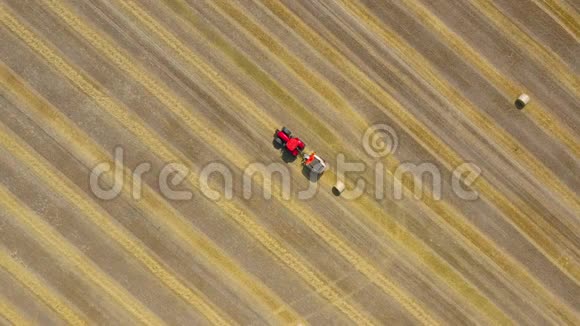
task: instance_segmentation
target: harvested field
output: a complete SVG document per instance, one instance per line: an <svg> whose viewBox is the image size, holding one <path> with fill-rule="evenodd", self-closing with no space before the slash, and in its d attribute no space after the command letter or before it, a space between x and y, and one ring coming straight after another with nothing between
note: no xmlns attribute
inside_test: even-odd
<svg viewBox="0 0 580 326"><path fill-rule="evenodd" d="M578 3L570 0L357 1L229 0L204 1L188 0L0 0L0 324L108 324L117 325L150 324L192 325L219 324L263 325L422 324L580 324L580 108L579 93L580 24ZM331 167L316 181L309 180L306 168L273 144L274 130L286 126L306 143L305 154L315 150ZM346 192L337 197L331 189L344 170L346 160L360 169L345 174ZM517 109L513 102L524 92L532 99L524 109ZM312 186L317 192L303 199Z"/></svg>

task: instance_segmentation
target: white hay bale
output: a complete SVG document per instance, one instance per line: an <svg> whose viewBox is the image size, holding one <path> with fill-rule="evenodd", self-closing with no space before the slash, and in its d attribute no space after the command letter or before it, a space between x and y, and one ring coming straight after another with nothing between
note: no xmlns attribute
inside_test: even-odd
<svg viewBox="0 0 580 326"><path fill-rule="evenodd" d="M530 99L529 95L525 94L522 94L517 98L515 103L517 108L520 109L522 109L529 103Z"/></svg>
<svg viewBox="0 0 580 326"><path fill-rule="evenodd" d="M337 181L333 188L333 192L337 195L340 195L345 189L345 184L341 181Z"/></svg>

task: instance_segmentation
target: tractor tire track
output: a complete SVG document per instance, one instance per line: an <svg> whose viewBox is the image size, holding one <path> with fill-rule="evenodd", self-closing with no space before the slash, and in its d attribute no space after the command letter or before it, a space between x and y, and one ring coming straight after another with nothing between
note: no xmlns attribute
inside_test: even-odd
<svg viewBox="0 0 580 326"><path fill-rule="evenodd" d="M157 212L153 218L161 218L160 222L167 223L174 234L178 235L178 239L183 247L191 251L203 255L209 266L219 266L220 270L226 272L226 277L237 277L234 281L247 292L256 296L264 306L265 311L279 310L285 324L299 319L296 313L289 307L284 305L278 297L242 270L229 258L222 253L201 234L192 229L184 217L168 204L147 185L142 188L143 194L141 199L137 203L137 209L145 213L150 212ZM20 80L5 68L0 66L0 82L8 92L16 93L22 102L27 104L27 108L33 109L37 115L53 133L59 134L60 144L70 144L73 148L69 151L75 154L87 167L93 167L100 163L108 163L112 166L114 162L104 150L92 142L88 136L78 129L64 116L58 110L47 103L31 90ZM124 174L130 176L128 182L123 185L123 197L131 203L131 186L133 182L132 173L125 166ZM111 174L104 175L109 185L113 183Z"/></svg>
<svg viewBox="0 0 580 326"><path fill-rule="evenodd" d="M70 266L72 270L87 278L93 283L97 285L127 311L131 312L141 323L148 325L162 325L162 321L128 293L115 282L111 280L96 266L71 245L49 226L44 223L28 209L6 189L0 185L0 206L4 206L12 215L19 220L19 225L32 231L35 235L35 239L47 248L57 248L55 260L62 260L65 264Z"/></svg>
<svg viewBox="0 0 580 326"><path fill-rule="evenodd" d="M424 126L407 112L397 101L370 81L351 64L334 52L328 45L320 49L324 56L334 61L336 65L349 74L353 79L362 84L366 92L370 93L380 103L384 104L383 107L389 107L394 110L386 113L390 116L394 116L395 120L411 134L416 135L415 140L426 148L436 157L441 157L444 152L449 156L442 161L449 170L463 162L458 155L430 134ZM570 264L564 262L573 260L566 257L562 257L559 251L547 237L543 234L544 230L537 230L520 211L513 203L509 202L489 183L485 179L481 178L472 186L485 196L486 200L500 209L511 219L518 228L523 229L533 243L537 244L539 249L544 252L563 271L570 275L576 281L580 280L580 270L575 262ZM325 43L320 39L285 8L279 4L266 1L265 5L275 14L283 20L290 27L299 32L313 47L317 48Z"/></svg>
<svg viewBox="0 0 580 326"><path fill-rule="evenodd" d="M33 35L10 16L9 27L22 39L75 84L85 93L95 100L98 104L144 142L149 147L156 152L158 156L167 161L185 162L189 160L177 156L155 135L140 123L138 118L132 116L129 111L123 110L112 100L99 91L96 87L83 76L59 57L48 47L33 37ZM244 210L230 203L217 202L217 206L221 208L233 218L268 249L310 283L317 292L334 302L354 320L365 321L366 319L347 303L342 301L339 294L333 289L327 286L328 282L324 281L305 264L285 249L279 241L275 239L244 212ZM197 179L191 176L188 181L197 188ZM6 12L0 12L6 26ZM365 324L372 324L368 320ZM191 162L190 166L195 165Z"/></svg>
<svg viewBox="0 0 580 326"><path fill-rule="evenodd" d="M87 325L86 317L82 316L74 307L71 303L64 300L59 294L55 293L54 289L48 288L44 282L40 278L30 271L13 257L3 246L0 246L0 267L25 287L49 307L70 325Z"/></svg>

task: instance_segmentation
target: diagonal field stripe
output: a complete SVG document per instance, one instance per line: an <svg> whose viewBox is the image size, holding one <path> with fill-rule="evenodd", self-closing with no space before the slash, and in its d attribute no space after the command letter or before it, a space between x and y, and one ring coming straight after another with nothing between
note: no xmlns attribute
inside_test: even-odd
<svg viewBox="0 0 580 326"><path fill-rule="evenodd" d="M475 306L485 312L487 316L494 315L500 316L503 314L485 298L474 291L473 287L465 283L458 274L432 255L434 255L410 235L400 228L390 225L386 230L386 235L396 240L404 248L411 249L415 255L419 256L425 264L455 290L459 292ZM250 101L244 97L239 101L240 95L238 90L235 90L236 98L236 103L244 103L244 112L251 114L254 119L262 122L264 128L268 128L276 123L257 112ZM192 52L184 45L173 37L170 46L175 49L181 56L185 60L197 69L204 70L196 66L196 62L190 58L195 58L196 54ZM385 212L375 210L371 212L361 209L360 216L373 217L375 222L380 219L379 225L385 230L384 218L391 220L393 219L385 215ZM279 92L286 92L278 86L274 86L279 90L271 92L275 95L281 96L283 101L291 95ZM233 53L234 49L228 48L224 52L233 57L236 63L241 61L240 55ZM217 36L213 33L208 35L205 28L202 25L201 29L207 39L211 41L215 41ZM273 86L274 81L262 78L262 74L260 74L260 82L268 82L268 85L264 85L265 88ZM269 46L275 44L271 38L260 35L260 40L265 40ZM248 68L248 72L254 72L259 69L248 67L251 63L246 60L243 67ZM235 91L231 87L227 89L222 89L223 93L230 95ZM288 107L292 109L298 104L292 101L289 102L285 101ZM218 40L216 47L221 48L226 45L224 41ZM329 179L323 179L319 181L329 188L332 186L325 181ZM171 1L170 7L180 6L178 2ZM217 78L209 71L207 78ZM188 30L197 37L195 30ZM221 81L218 85L224 84L226 81ZM172 36L166 36L166 40ZM304 122L309 123L311 120Z"/></svg>
<svg viewBox="0 0 580 326"><path fill-rule="evenodd" d="M86 317L82 316L68 301L60 296L60 294L53 293L54 290L46 286L46 283L20 263L16 261L6 250L6 248L0 246L0 268L4 269L9 274L60 316L65 321L71 325L87 325Z"/></svg>
<svg viewBox="0 0 580 326"><path fill-rule="evenodd" d="M560 81L568 88L570 92L576 96L580 93L580 79L575 73L571 73L571 69L553 52L549 51L509 19L489 0L469 0L468 2L479 11L505 36L520 48L524 49L539 65L548 67L547 72L552 75L555 79Z"/></svg>
<svg viewBox="0 0 580 326"><path fill-rule="evenodd" d="M82 75L74 68L67 63L52 50L34 36L31 32L4 9L0 9L0 13L3 23L33 49L45 58L48 62L69 79L82 91L94 100L104 109L134 134L163 160L177 162L185 162L194 167L194 163L189 161L182 156L176 155L168 148L166 142L161 140L147 128L143 124L140 119L121 107L97 88L93 81L89 81L88 77ZM251 235L283 262L291 268L306 281L319 293L328 300L333 303L351 319L361 324L374 324L370 320L362 315L351 305L341 299L341 295L332 287L327 285L331 283L324 279L312 270L307 264L284 248L280 242L273 237L270 233L255 222L257 218L248 216L240 206L229 202L216 202L217 206L221 208ZM199 189L198 180L191 174L188 180L193 186Z"/></svg>
<svg viewBox="0 0 580 326"><path fill-rule="evenodd" d="M474 251L484 253L491 263L495 263L501 270L532 293L534 298L541 298L538 303L546 306L558 316L563 316L568 320L576 319L566 306L562 304L535 279L529 274L521 264L501 251L485 236L475 228L467 223L465 218L455 209L444 202L436 201L430 197L423 202L435 212L452 227L451 232L468 241L466 245ZM422 250L415 249L421 245L413 246L408 242L414 238L405 235L400 229L386 222L388 218L380 209L376 209L376 202L367 202L365 197L365 204L358 206L363 206L365 210L370 210L364 216L373 217L373 222L380 226L391 237L403 241L408 249L413 247L413 252L420 257L422 261L435 270L440 271L447 282L451 282L456 290L466 296L473 291L458 280L453 281L452 272L444 271L444 267ZM261 31L246 18L240 15L238 11L231 8L224 8L229 2L218 1L217 3L240 25L255 34L255 38L265 45L269 49L277 55L281 52L283 60L293 71L302 72L305 68L295 66L301 63L297 60L286 61L290 55L288 49L281 49L271 37ZM399 164L393 157L389 156L386 163L391 175ZM479 302L475 305L482 311L486 311L486 305L482 303L480 298L472 297L471 302ZM290 95L282 94L281 100L287 108L293 108L294 102L284 100ZM241 62L239 55L233 56L230 49L224 49L225 54L232 56L233 62ZM349 120L358 122L362 125L361 130L365 128L365 123L357 116L352 117L349 115ZM187 15L187 19L198 28L194 18ZM205 36L212 42L216 37L213 33ZM225 42L219 40L215 46L221 49ZM340 114L350 114L352 110L339 107L344 110ZM322 178L319 182L330 188L331 184L325 183L326 179ZM180 1L169 1L171 7L175 7ZM495 307L490 307L486 315L491 316ZM404 183L406 189L413 189L413 184ZM324 40L316 39L315 44L324 44ZM260 76L256 79L261 83L266 81ZM256 71L259 69L247 69L248 73ZM299 73L300 77L305 78L306 74ZM330 94L338 98L340 94ZM308 125L309 119L302 121ZM272 85L263 85L265 89ZM206 34L202 27L201 32ZM175 9L184 9L179 7Z"/></svg>
<svg viewBox="0 0 580 326"><path fill-rule="evenodd" d="M238 162L238 167L245 167L249 162L243 153L222 141L220 136L206 126L211 125L201 117L194 117L188 109L165 87L149 76L119 51L112 47L110 43L73 16L62 6L49 2L52 10L87 39L91 41L91 45L101 50L110 60L129 73L133 78L137 80L180 118L187 125L209 144L220 144L215 147L223 149L222 153L230 162ZM383 290L395 298L416 318L426 324L436 324L435 320L407 294L396 285L386 278L371 265L367 262L323 224L311 216L309 212L301 206L282 200L278 200L281 204L298 217L329 244L358 270L370 279ZM153 32L160 36L169 44L175 44L175 38L170 34L163 31L161 26L132 2L120 2L125 7ZM232 87L229 91L234 92L236 101L243 101L252 108L251 102Z"/></svg>
<svg viewBox="0 0 580 326"><path fill-rule="evenodd" d="M417 0L400 2L417 16L419 22L430 29L430 31L439 35L440 40L449 45L452 50L454 50L461 59L467 61L471 66L475 68L499 90L506 96L511 97L525 89L524 86L519 84L505 75L501 74L493 65L482 56L477 53L475 49L469 46L465 40L451 30L438 18L434 15ZM562 125L558 118L552 115L544 104L536 104L537 109L528 110L524 111L526 115L532 118L536 124L545 130L546 134L551 135L558 140L564 143L575 157L580 157L580 144L568 127Z"/></svg>
<svg viewBox="0 0 580 326"><path fill-rule="evenodd" d="M150 254L148 248L140 245L136 239L124 229L111 217L103 213L102 209L82 196L83 191L74 185L63 175L59 171L55 171L44 159L38 159L31 149L20 141L2 124L0 125L5 130L0 130L0 145L21 162L25 162L32 172L63 197L79 209L91 222L99 227L103 233L113 239L125 250L139 261L155 276L164 284L192 306L196 308L215 324L224 325L229 323L222 317L197 293L185 286Z"/></svg>
<svg viewBox="0 0 580 326"><path fill-rule="evenodd" d="M466 116L473 126L491 136L499 146L505 155L509 154L518 158L518 163L524 167L524 172L530 171L541 184L550 186L573 210L580 210L579 198L535 157L530 153L507 132L495 126L491 117L477 109L475 105L453 88L450 84L443 81L429 64L428 60L406 43L393 31L383 24L363 7L344 0L340 0L344 7L368 26L371 30L382 38L386 43L391 44L401 59L408 63L416 72ZM520 151L513 151L513 148L520 148Z"/></svg>
<svg viewBox="0 0 580 326"><path fill-rule="evenodd" d="M574 8L568 5L563 1L553 0L531 0L535 3L573 36L576 41L578 42L580 38L580 17Z"/></svg>
<svg viewBox="0 0 580 326"><path fill-rule="evenodd" d="M171 206L146 184L142 187L143 197L137 201L133 200L132 193L133 176L130 170L124 167L124 175L129 176L129 180L123 184L123 197L138 210L148 214L170 231L169 233L177 236L183 247L207 259L209 266L222 271L245 291L245 295L257 297L257 305L264 306L265 313L278 311L283 323L289 323L300 319L297 313L289 306L284 304L279 297L253 277L236 265L234 261L223 253L201 233L191 227L184 216ZM42 121L42 128L50 129L51 133L58 135L59 143L68 145L77 158L85 164L89 169L100 163L105 162L114 165L113 159L96 143L63 114L44 99L10 71L4 65L0 64L0 86L3 86L7 93L13 94L20 102L25 104L27 109L33 111L34 119ZM108 182L113 177L109 174L104 174Z"/></svg>
<svg viewBox="0 0 580 326"><path fill-rule="evenodd" d="M23 145L19 144L12 138L5 134L1 137L5 144L12 149L15 156L20 156L22 161L29 163L39 176L45 179L46 183L54 187L66 198L80 209L90 220L101 228L105 234L116 240L124 249L140 261L144 266L167 286L187 302L198 309L211 321L216 324L228 324L224 318L197 293L183 285L175 276L168 271L144 248L136 241L132 235L119 226L98 207L81 196L82 191L78 190L58 172L51 172L51 168L44 162L38 160L29 152L25 150ZM25 26L20 23L0 5L0 21L17 35L42 54L49 55L53 58L57 58L57 66L65 68L66 72L84 85L96 90L93 86L74 69L57 56L39 40L35 38ZM100 93L100 97L105 96Z"/></svg>
<svg viewBox="0 0 580 326"><path fill-rule="evenodd" d="M363 93L367 93L381 107L389 107L390 111L384 111L387 115L399 123L410 135L414 135L414 139L435 157L441 158L441 162L450 170L464 162L460 157L445 144L428 132L428 128L417 120L405 110L403 106L388 93L375 84L355 66L335 51L322 39L300 22L298 18L277 2L266 1L264 5L279 18L298 33L312 46L317 49L330 61L334 64L352 80L358 82L355 84ZM553 240L544 235L544 229L550 229L549 225L542 229L538 229L529 219L526 215L535 216L520 199L516 200L517 206L507 200L504 195L499 193L485 178L479 178L471 187L482 195L483 199L500 209L510 220L512 224L557 266L574 280L580 279L580 270L570 257L562 254L561 250L552 244ZM525 215L518 209L522 207L527 210Z"/></svg>
<svg viewBox="0 0 580 326"><path fill-rule="evenodd" d="M51 252L56 256L55 259L63 262L65 266L69 266L69 270L78 275L89 280L99 287L121 306L132 314L142 323L148 325L163 325L162 321L116 282L111 280L103 271L66 240L40 217L36 215L28 208L24 205L2 185L0 185L0 207L4 207L15 220L18 225L23 228L30 231L34 236L35 241L40 243L45 248L51 248Z"/></svg>
<svg viewBox="0 0 580 326"><path fill-rule="evenodd" d="M532 292L534 297L542 298L539 303L546 306L558 316L562 315L569 320L574 320L568 308L560 304L556 298L551 294L528 273L522 265L501 251L487 238L465 220L458 211L444 202L436 201L430 197L423 202L435 212L452 227L451 232L458 235L459 239L468 239L466 245L474 251L484 253L490 261L494 263L514 280ZM420 257L422 261L435 270L441 271L444 279L454 285L454 289L467 296L472 295L472 302L479 302L475 305L483 311L490 309L487 313L488 317L492 315L491 311L497 312L493 306L486 307L471 289L457 280L453 281L452 272L444 272L444 267L422 250L417 249L420 245L409 245L410 237L405 237L403 232L390 223L386 223L388 217L376 207L376 203L368 201L364 198L365 202L363 206L365 211L372 210L362 215L371 217L388 235L405 243L404 247L413 248L414 253ZM276 42L262 33L255 36L260 42L264 42L269 49ZM393 157L389 156L386 162L391 175L399 164ZM248 23L243 17L237 17L232 9L224 9L241 25L246 27ZM310 34L309 39L313 39L316 44L325 44L323 40L317 39ZM360 118L349 116L349 120L358 122ZM293 102L284 102L288 108L292 108ZM329 187L333 185L325 183L326 179L322 178L319 182L324 183ZM413 185L404 184L407 189L412 189ZM254 35L256 27L250 29ZM349 114L351 110L346 110L343 114ZM235 56L235 62L239 62L239 58ZM328 49L324 53L332 54ZM340 67L347 66L343 62ZM364 130L364 123L361 130ZM291 64L296 64L296 60ZM306 119L305 124L309 123ZM174 1L171 1L173 7ZM257 79L261 82L261 78Z"/></svg>
<svg viewBox="0 0 580 326"><path fill-rule="evenodd" d="M27 318L25 313L11 303L0 293L0 320L3 319L13 325L18 326L22 325L23 326L31 326L34 324L29 320Z"/></svg>
<svg viewBox="0 0 580 326"><path fill-rule="evenodd" d="M374 225L378 226L382 233L398 243L402 247L418 257L420 261L425 265L420 268L428 268L448 286L459 294L476 309L481 311L486 318L504 315L501 311L449 266L406 231L394 223L388 221L395 220L384 211L378 208L376 203L364 198L364 203L348 203L355 205L359 215L371 220ZM309 70L295 57L291 54L289 49L285 49L274 39L238 10L232 7L228 1L212 1L221 8L215 8L218 12L222 12L245 29L266 48L264 52L270 50L276 57L271 60L278 59L283 66L287 66L291 69L288 73L295 72L297 78L302 79L322 96L337 99L342 97L329 85L325 85L326 81L316 77L312 77ZM330 107L355 124L363 133L369 124L344 102L328 101L335 104ZM295 111L306 126L311 125L312 118L306 119L300 114L305 109L295 107L302 105L294 101L287 101L292 96L281 89L282 94L272 91L272 95L277 97L283 104L285 108ZM275 81L265 78L258 68L246 68L253 63L249 62L244 64L244 70L253 78L260 83L263 88L267 89L271 87L280 88ZM225 42L218 41L213 44L228 55L234 63L242 61L241 54L234 54L232 49L222 49ZM324 189L330 189L334 185L327 180L337 180L332 171L327 171L327 176L318 181ZM388 159L388 171L391 176L396 167L400 165L391 155ZM213 42L216 38L215 33L206 33L202 26L200 30L208 41ZM327 144L337 152L345 153L345 148L331 144L325 139ZM188 22L198 28L195 18L187 15ZM466 244L476 252L481 250L481 247L475 247L470 243ZM438 218L434 221L441 225L443 229L448 229ZM361 159L361 155L353 154L351 156ZM463 217L458 216L455 221L462 221ZM169 1L172 8L176 1ZM311 126L311 130L318 130L315 126ZM405 187L414 187L404 183ZM463 242L462 235L458 238ZM189 56L195 55L190 52ZM503 317L495 317L499 319Z"/></svg>

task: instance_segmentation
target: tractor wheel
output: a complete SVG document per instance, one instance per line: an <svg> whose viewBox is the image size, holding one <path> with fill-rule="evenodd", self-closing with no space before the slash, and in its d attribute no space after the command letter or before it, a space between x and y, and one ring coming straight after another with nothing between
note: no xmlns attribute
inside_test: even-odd
<svg viewBox="0 0 580 326"><path fill-rule="evenodd" d="M282 131L289 137L291 136L291 132L288 128L284 127L283 126Z"/></svg>
<svg viewBox="0 0 580 326"><path fill-rule="evenodd" d="M283 140L281 138L277 137L275 137L275 141L276 145L279 145L277 146L282 147L283 145Z"/></svg>

